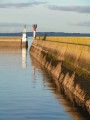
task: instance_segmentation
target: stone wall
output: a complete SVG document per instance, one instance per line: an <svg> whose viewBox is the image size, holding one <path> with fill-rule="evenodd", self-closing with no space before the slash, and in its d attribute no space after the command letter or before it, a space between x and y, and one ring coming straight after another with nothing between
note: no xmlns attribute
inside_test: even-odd
<svg viewBox="0 0 90 120"><path fill-rule="evenodd" d="M0 37L0 47L19 47L20 49L22 42L21 41L21 37Z"/></svg>
<svg viewBox="0 0 90 120"><path fill-rule="evenodd" d="M67 97L76 105L83 108L86 112L87 110L90 115L90 53L90 43L89 38L84 40L84 43L80 38L80 42L79 43L74 40L76 39L71 40L71 38L66 41L66 37L61 40L61 38L57 40L56 38L54 41L54 38L47 37L47 38L41 40L38 38L35 39L37 40L34 40L30 48L30 54L34 57L48 70L55 80L55 82L58 88L65 93Z"/></svg>

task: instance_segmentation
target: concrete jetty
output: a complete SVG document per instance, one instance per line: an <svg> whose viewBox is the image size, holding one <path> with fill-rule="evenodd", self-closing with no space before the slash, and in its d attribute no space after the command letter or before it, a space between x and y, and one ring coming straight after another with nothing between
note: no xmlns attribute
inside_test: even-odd
<svg viewBox="0 0 90 120"><path fill-rule="evenodd" d="M25 39L25 35L23 39L23 37L11 36L1 36L0 39L0 48L3 47L4 48L8 47L8 48L12 47L13 48L27 48L28 46L28 42L26 37Z"/></svg>
<svg viewBox="0 0 90 120"><path fill-rule="evenodd" d="M45 36L43 37L37 36L33 41L31 46L30 49L30 54L38 60L49 72L54 79L54 81L56 84L58 89L64 93L73 104L81 108L86 111L90 114L90 37L54 37L48 36L50 37Z"/></svg>
<svg viewBox="0 0 90 120"><path fill-rule="evenodd" d="M25 25L22 33L22 36L21 37L15 36L0 36L0 48L2 47L6 47L4 48L9 47L16 48L14 47L19 48L17 47L22 48L27 48L28 46L27 36L26 31L26 27Z"/></svg>
<svg viewBox="0 0 90 120"><path fill-rule="evenodd" d="M7 37L2 36L1 38L0 36L0 47L17 47L21 48L22 46L22 40L21 39L23 38L19 37L11 37L5 36Z"/></svg>

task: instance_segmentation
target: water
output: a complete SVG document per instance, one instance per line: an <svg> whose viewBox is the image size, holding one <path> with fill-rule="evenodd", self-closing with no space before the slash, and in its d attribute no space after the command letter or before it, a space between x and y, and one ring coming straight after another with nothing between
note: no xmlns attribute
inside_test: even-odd
<svg viewBox="0 0 90 120"><path fill-rule="evenodd" d="M73 106L66 100L65 100L64 96L60 94L56 88L47 72L43 69L41 67L39 63L29 55L29 50L24 49L20 50L20 49L15 50L13 49L9 50L1 49L0 52L0 120L60 120L58 119L65 120L86 120L86 116L84 116ZM29 41L33 40L31 39L33 38L29 38ZM29 42L29 46L31 43L32 42Z"/></svg>

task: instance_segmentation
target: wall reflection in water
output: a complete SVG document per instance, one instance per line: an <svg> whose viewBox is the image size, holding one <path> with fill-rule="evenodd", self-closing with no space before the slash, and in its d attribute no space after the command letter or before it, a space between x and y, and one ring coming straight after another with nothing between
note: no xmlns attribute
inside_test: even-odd
<svg viewBox="0 0 90 120"><path fill-rule="evenodd" d="M20 49L22 48L11 48L5 47L7 48L3 47L1 48L0 49L0 55L3 57L0 58L0 62L4 62L2 64L5 62L6 65L8 62L8 65L12 63L12 61L14 66L16 61L18 62L16 63L20 65L17 66L21 66L22 63L22 67L24 70L27 66L27 49L25 48ZM20 63L18 59L20 59L21 63ZM6 61L7 61L7 62L6 63Z"/></svg>
<svg viewBox="0 0 90 120"><path fill-rule="evenodd" d="M0 68L1 66L3 70L5 66L6 67L7 67L11 68L12 66L12 68L17 67L16 69L18 69L21 65L21 49L19 48L11 48L5 47L1 47L0 50Z"/></svg>
<svg viewBox="0 0 90 120"><path fill-rule="evenodd" d="M70 115L73 119L74 120L89 120L90 116L89 116L81 111L82 110L78 108L73 105L66 97L66 96L60 93L60 90L57 89L55 83L54 85L53 79L50 75L45 69L42 65L39 65L41 64L37 61L36 60L36 59L31 56L30 56L32 60L32 63L33 67L32 67L34 79L33 78L34 82L35 85L35 82L36 78L35 80L36 76L35 78L35 72L37 69L42 72L43 78L43 87L44 89L46 85L51 91L54 95L56 99L58 99L59 104L65 107L65 111L70 114Z"/></svg>

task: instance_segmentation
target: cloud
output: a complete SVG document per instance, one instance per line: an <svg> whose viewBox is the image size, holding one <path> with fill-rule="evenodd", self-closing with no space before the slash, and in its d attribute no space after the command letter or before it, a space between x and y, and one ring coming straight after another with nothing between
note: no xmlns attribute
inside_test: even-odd
<svg viewBox="0 0 90 120"><path fill-rule="evenodd" d="M19 23L0 23L0 27L21 27L25 25L28 26L33 26L31 24Z"/></svg>
<svg viewBox="0 0 90 120"><path fill-rule="evenodd" d="M0 29L1 27L0 32L9 32L7 33L14 32L22 32L24 28L24 25L26 25L27 32L28 31L30 31L32 27L32 25L31 24L19 23L0 23Z"/></svg>
<svg viewBox="0 0 90 120"><path fill-rule="evenodd" d="M47 7L52 10L63 11L68 11L66 12L70 11L68 12L72 11L71 12L84 13L90 13L90 6L62 6L52 5Z"/></svg>
<svg viewBox="0 0 90 120"><path fill-rule="evenodd" d="M69 25L81 26L90 27L90 21L86 21L88 22L83 22L73 23L69 23Z"/></svg>
<svg viewBox="0 0 90 120"><path fill-rule="evenodd" d="M46 4L46 2L29 2L23 3L25 2L17 3L13 3L9 2L11 3L5 3L1 4L3 3L0 4L0 8L17 8L30 7L31 5L31 7L35 5Z"/></svg>

